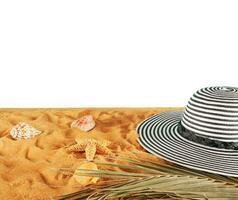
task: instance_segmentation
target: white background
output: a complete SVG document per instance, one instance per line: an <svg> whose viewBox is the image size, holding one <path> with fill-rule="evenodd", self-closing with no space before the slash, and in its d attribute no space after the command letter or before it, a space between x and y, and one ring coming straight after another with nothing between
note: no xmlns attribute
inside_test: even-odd
<svg viewBox="0 0 238 200"><path fill-rule="evenodd" d="M0 1L0 107L96 107L100 106L113 107L184 106L191 94L201 87L219 85L238 86L238 6L237 1L211 1L207 0L191 1L169 1L130 1L126 0L114 1L63 1L59 0L53 1L48 0L32 1L8 1Z"/></svg>

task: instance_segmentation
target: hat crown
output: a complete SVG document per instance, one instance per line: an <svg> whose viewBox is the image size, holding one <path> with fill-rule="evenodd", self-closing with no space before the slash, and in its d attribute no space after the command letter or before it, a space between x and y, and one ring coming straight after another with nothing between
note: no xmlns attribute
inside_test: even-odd
<svg viewBox="0 0 238 200"><path fill-rule="evenodd" d="M197 135L210 138L210 139L229 142L238 142L238 88L234 87L228 87L209 87L203 88L194 93L190 99L185 109L181 122L184 127L188 130L193 132Z"/></svg>

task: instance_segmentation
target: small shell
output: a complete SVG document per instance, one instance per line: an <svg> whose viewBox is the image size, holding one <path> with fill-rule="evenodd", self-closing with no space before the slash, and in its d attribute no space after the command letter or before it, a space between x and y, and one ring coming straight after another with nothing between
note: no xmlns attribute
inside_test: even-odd
<svg viewBox="0 0 238 200"><path fill-rule="evenodd" d="M78 183L83 186L84 186L95 183L97 182L99 178L95 177L83 176L77 175L77 170L76 170L73 176L73 177L77 183ZM96 170L98 169L96 164L91 162L86 162L88 163L83 163L76 169L80 170L83 169L92 170Z"/></svg>
<svg viewBox="0 0 238 200"><path fill-rule="evenodd" d="M10 131L10 135L11 135L13 139L28 139L32 138L41 133L42 132L36 129L30 125L23 122L21 122L19 123L13 127Z"/></svg>
<svg viewBox="0 0 238 200"><path fill-rule="evenodd" d="M95 122L92 115L86 115L82 117L73 121L71 125L71 128L79 128L81 130L86 132L92 130L95 126Z"/></svg>

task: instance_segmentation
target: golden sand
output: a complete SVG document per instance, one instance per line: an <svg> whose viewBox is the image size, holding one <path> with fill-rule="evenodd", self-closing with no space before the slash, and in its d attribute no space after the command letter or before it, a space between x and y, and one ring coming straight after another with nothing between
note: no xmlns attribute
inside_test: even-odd
<svg viewBox="0 0 238 200"><path fill-rule="evenodd" d="M79 190L85 183L80 186L76 184L69 175L60 173L57 169L63 167L76 169L86 162L85 153L68 153L64 148L75 142L75 138L92 138L98 140L107 140L112 143L107 147L113 152L119 155L133 156L135 151L140 157L147 156L142 148L137 141L135 129L138 123L147 117L165 110L169 110L169 108L156 109L0 109L0 199L3 200L15 199L19 200L26 199L37 199L41 200L46 199L53 199L53 197L65 194ZM43 132L32 139L24 140L13 140L9 134L10 129L19 122L25 122ZM96 124L95 128L88 132L84 132L79 129L69 127L74 119L90 114L94 117ZM99 154L95 154L94 161L108 161L107 155Z"/></svg>

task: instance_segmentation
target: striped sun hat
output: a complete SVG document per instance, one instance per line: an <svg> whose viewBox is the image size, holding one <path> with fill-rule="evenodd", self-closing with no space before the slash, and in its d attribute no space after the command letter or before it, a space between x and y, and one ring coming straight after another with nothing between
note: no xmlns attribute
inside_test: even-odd
<svg viewBox="0 0 238 200"><path fill-rule="evenodd" d="M238 177L238 88L232 87L207 87L197 91L190 99L184 111L168 112L157 114L145 120L138 125L137 130L139 143L149 152L168 161L190 168L213 173L230 176Z"/></svg>

